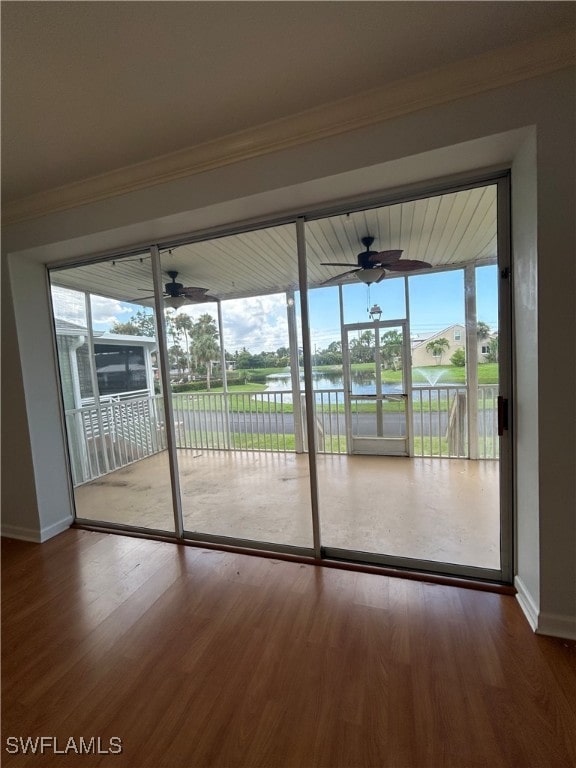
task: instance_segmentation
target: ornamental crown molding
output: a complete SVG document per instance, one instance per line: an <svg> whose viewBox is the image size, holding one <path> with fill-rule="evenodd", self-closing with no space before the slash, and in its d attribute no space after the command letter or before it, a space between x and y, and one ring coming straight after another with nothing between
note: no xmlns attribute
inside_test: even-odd
<svg viewBox="0 0 576 768"><path fill-rule="evenodd" d="M436 106L573 66L576 62L576 46L572 30L560 30L544 37L489 52L415 75L352 96L213 140L83 180L41 192L6 204L3 209L3 225L13 224L140 190L274 152L366 127L427 108Z"/></svg>

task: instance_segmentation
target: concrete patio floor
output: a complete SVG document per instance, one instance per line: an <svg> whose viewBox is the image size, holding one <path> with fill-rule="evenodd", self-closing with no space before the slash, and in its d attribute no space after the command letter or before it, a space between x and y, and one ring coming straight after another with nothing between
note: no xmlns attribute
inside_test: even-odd
<svg viewBox="0 0 576 768"><path fill-rule="evenodd" d="M497 569L500 565L499 486L498 461L363 456L317 455L322 542L324 546ZM185 530L297 546L312 546L308 456L286 453L207 451L179 449L178 459ZM87 519L173 531L168 456L166 452L139 461L75 489L77 516Z"/></svg>

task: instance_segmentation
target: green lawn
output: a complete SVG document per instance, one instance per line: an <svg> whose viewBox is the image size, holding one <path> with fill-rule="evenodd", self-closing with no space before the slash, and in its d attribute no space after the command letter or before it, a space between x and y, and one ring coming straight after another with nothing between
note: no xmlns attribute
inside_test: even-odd
<svg viewBox="0 0 576 768"><path fill-rule="evenodd" d="M291 434L247 434L230 432L231 449L240 450L265 450L287 452L295 452L295 436ZM442 437L414 436L414 456L449 456L448 438ZM226 445L226 438L223 432L204 432L188 430L186 434L186 446L193 446L197 449L222 448ZM319 445L319 451L326 453L346 453L346 437L325 437L324 445ZM498 447L494 440L491 438L486 440L486 453L484 459L498 458ZM479 446L481 453L484 449L484 442L480 439Z"/></svg>

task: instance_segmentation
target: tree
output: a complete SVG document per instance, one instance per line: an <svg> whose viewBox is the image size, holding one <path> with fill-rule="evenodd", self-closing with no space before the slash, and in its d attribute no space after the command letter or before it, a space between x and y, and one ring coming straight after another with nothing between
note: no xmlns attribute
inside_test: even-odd
<svg viewBox="0 0 576 768"><path fill-rule="evenodd" d="M110 332L115 334L134 335L155 337L156 333L154 318L153 313L148 313L143 310L138 310L135 314L130 317L127 321L122 323L115 321L110 328Z"/></svg>
<svg viewBox="0 0 576 768"><path fill-rule="evenodd" d="M206 313L199 317L197 321L192 324L192 328L191 335L192 339L190 347L193 357L198 365L203 365L206 367L207 384L207 389L210 390L210 379L213 359L218 356L220 350L217 342L218 336L218 330L214 318L210 315Z"/></svg>
<svg viewBox="0 0 576 768"><path fill-rule="evenodd" d="M367 330L360 334L358 338L351 339L349 347L351 363L365 363L374 361L374 348L373 350L374 335L373 331Z"/></svg>
<svg viewBox="0 0 576 768"><path fill-rule="evenodd" d="M451 357L450 360L452 364L457 367L465 367L465 352L463 348L458 348Z"/></svg>
<svg viewBox="0 0 576 768"><path fill-rule="evenodd" d="M244 346L241 351L235 351L236 369L247 369L257 367L252 363L256 362L254 357Z"/></svg>
<svg viewBox="0 0 576 768"><path fill-rule="evenodd" d="M478 339L483 340L489 338L491 331L489 326L483 321L479 321L477 324L477 335Z"/></svg>
<svg viewBox="0 0 576 768"><path fill-rule="evenodd" d="M374 341L374 332L370 330L366 330L360 334L359 340L362 345L370 349Z"/></svg>
<svg viewBox="0 0 576 768"><path fill-rule="evenodd" d="M190 371L191 367L190 340L189 335L191 334L193 326L191 318L188 314L183 312L175 315L173 319L175 329L184 336L185 345L184 346L184 350L186 362L186 368Z"/></svg>
<svg viewBox="0 0 576 768"><path fill-rule="evenodd" d="M442 360L443 353L448 349L450 345L449 341L444 337L440 337L442 338L434 339L427 343L426 347L426 351L431 354L437 359L437 364L441 364Z"/></svg>
<svg viewBox="0 0 576 768"><path fill-rule="evenodd" d="M491 338L488 344L488 352L486 356L487 361L491 363L497 363L499 356L499 338L496 333L493 338Z"/></svg>
<svg viewBox="0 0 576 768"><path fill-rule="evenodd" d="M382 361L385 367L396 370L397 362L402 356L402 344L403 340L402 335L399 331L393 330L383 333L380 340L381 356Z"/></svg>
<svg viewBox="0 0 576 768"><path fill-rule="evenodd" d="M168 353L170 369L178 369L181 376L186 364L186 358L183 353L179 345L173 345L167 348Z"/></svg>
<svg viewBox="0 0 576 768"><path fill-rule="evenodd" d="M341 365L342 363L341 342L337 341L333 341L324 349L320 349L315 352L316 365Z"/></svg>

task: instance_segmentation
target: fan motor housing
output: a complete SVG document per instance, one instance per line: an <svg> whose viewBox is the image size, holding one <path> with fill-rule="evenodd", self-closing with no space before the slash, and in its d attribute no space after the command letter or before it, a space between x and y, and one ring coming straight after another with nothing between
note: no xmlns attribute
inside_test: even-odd
<svg viewBox="0 0 576 768"><path fill-rule="evenodd" d="M378 254L378 251L366 251L358 254L358 265L364 269L368 269L372 268L376 266L375 262L371 261L371 257Z"/></svg>
<svg viewBox="0 0 576 768"><path fill-rule="evenodd" d="M169 296L178 297L180 293L183 288L183 284L175 282L165 283L165 291Z"/></svg>

